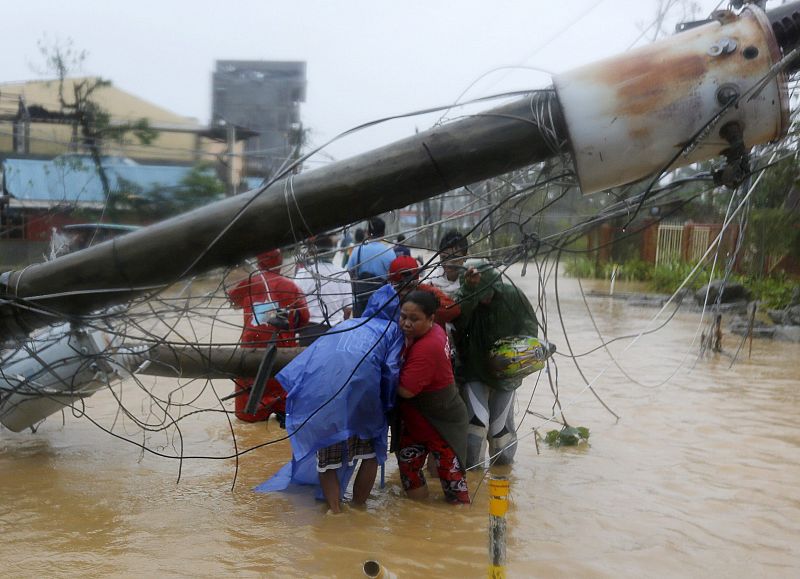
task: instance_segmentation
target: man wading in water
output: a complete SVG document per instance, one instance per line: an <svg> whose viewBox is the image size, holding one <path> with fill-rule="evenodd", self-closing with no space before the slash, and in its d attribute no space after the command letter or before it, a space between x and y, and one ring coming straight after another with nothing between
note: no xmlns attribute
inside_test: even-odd
<svg viewBox="0 0 800 579"><path fill-rule="evenodd" d="M461 306L461 315L455 321L458 344L457 350L461 363L458 370L464 385L463 392L470 417L467 441L467 467L479 464L489 467L485 457L487 437L493 464L509 464L513 462L517 440L513 409L516 389L522 384L522 378L497 378L489 366L490 351L497 340L520 335L538 337L538 322L532 306L524 294L514 285L503 283L500 273L485 261L472 259L466 262L457 300Z"/></svg>

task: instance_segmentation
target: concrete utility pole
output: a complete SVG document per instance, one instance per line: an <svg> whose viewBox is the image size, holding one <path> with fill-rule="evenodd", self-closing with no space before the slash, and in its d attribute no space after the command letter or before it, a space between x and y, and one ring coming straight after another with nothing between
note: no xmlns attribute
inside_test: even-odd
<svg viewBox="0 0 800 579"><path fill-rule="evenodd" d="M227 155L228 161L227 182L227 196L235 196L238 190L236 159L236 125L232 123L228 123L227 128Z"/></svg>
<svg viewBox="0 0 800 579"><path fill-rule="evenodd" d="M750 4L739 13L718 10L707 22L687 25L684 32L637 50L556 76L553 87L532 93L512 103L438 127L356 157L279 181L266 189L247 192L70 255L0 276L0 340L18 339L59 319L68 319L157 290L185 276L236 263L263 250L291 243L316 233L414 203L446 191L545 160L561 153L571 152L582 190L587 193L642 178L660 171L725 154L731 161L737 152L784 136L789 122L785 72L799 61L787 62L800 37L800 1L768 13Z"/></svg>
<svg viewBox="0 0 800 579"><path fill-rule="evenodd" d="M31 116L25 103L24 97L20 96L18 100L18 112L13 127L13 150L15 153L28 154L30 151L30 130Z"/></svg>
<svg viewBox="0 0 800 579"><path fill-rule="evenodd" d="M19 271L5 273L0 280L5 303L0 303L0 338L19 337L58 318L84 314L107 305L123 302L141 293L163 287L187 275L234 264L262 250L287 244L333 227L373 216L487 177L547 159L558 152L550 143L554 133L563 142L565 131L553 89L535 93L514 103L400 141L386 147L278 182L264 191L254 190L218 202L87 249ZM537 123L533 111L545 121Z"/></svg>

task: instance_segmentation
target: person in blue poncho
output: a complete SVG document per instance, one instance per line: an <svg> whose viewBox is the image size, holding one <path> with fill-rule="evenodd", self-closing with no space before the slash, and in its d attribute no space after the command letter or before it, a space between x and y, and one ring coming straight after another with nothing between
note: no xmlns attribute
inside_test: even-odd
<svg viewBox="0 0 800 579"><path fill-rule="evenodd" d="M287 392L286 405L286 427L291 441L293 457L277 474L255 489L261 492L284 490L291 484L319 484L332 512L337 513L341 510L340 500L357 459L361 461L353 490L353 504L364 504L374 484L378 466L384 464L387 454L388 424L386 414L393 407L399 370L403 335L397 324L399 301L396 295L376 294L369 301L362 317L343 321L324 334L278 373L276 378Z"/></svg>

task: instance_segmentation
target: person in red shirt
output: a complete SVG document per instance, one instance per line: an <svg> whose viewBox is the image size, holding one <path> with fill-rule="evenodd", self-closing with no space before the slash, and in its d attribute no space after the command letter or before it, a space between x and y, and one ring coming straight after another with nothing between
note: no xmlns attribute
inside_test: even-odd
<svg viewBox="0 0 800 579"><path fill-rule="evenodd" d="M259 268L226 293L235 308L243 310L244 323L240 343L242 348L265 348L274 343L278 347L297 347L296 330L309 322L309 313L305 297L295 283L279 273L283 255L278 248L258 255L257 259ZM249 395L243 393L235 398L235 414L238 419L248 422L265 421L274 412L281 422L285 414L285 392L273 377L268 382L258 410L252 414L244 412ZM249 392L253 384L253 377L237 377L234 381L237 392Z"/></svg>
<svg viewBox="0 0 800 579"><path fill-rule="evenodd" d="M444 328L446 324L451 322L460 315L460 307L453 299L438 288L431 284L425 284L419 283L419 263L410 256L399 256L391 262L389 272L389 280L402 301L411 291L417 290L432 293L436 298L439 304L435 313L435 322Z"/></svg>
<svg viewBox="0 0 800 579"><path fill-rule="evenodd" d="M429 453L434 456L440 481L447 501L454 504L470 502L463 462L466 453L467 409L454 383L448 340L445 331L434 321L438 305L434 293L416 290L407 295L402 304L400 314L400 326L406 341L398 387L399 437L396 454L403 486L409 498L422 499L429 495L423 468Z"/></svg>

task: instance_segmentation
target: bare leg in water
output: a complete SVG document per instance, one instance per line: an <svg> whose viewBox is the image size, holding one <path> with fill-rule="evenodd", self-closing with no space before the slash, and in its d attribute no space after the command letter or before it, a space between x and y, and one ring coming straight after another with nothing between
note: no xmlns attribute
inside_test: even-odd
<svg viewBox="0 0 800 579"><path fill-rule="evenodd" d="M378 467L377 458L361 459L357 475L354 482L353 491L353 505L364 505L369 496L374 484L376 478Z"/></svg>
<svg viewBox="0 0 800 579"><path fill-rule="evenodd" d="M423 500L428 498L429 494L429 490L427 484L417 488L408 490L406 492L408 498L415 500Z"/></svg>
<svg viewBox="0 0 800 579"><path fill-rule="evenodd" d="M376 458L367 459L361 460L354 483L353 490L353 505L364 505L369 496L374 484L377 475L378 465ZM341 508L340 495L341 491L338 476L338 469L329 469L319 474L320 484L325 498L332 513L336 514L341 513Z"/></svg>
<svg viewBox="0 0 800 579"><path fill-rule="evenodd" d="M332 513L336 514L341 513L340 494L340 487L338 477L337 469L329 469L319 473L320 484L325 498Z"/></svg>

